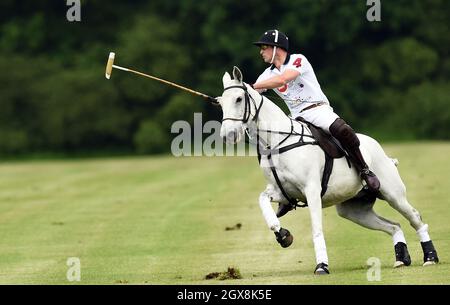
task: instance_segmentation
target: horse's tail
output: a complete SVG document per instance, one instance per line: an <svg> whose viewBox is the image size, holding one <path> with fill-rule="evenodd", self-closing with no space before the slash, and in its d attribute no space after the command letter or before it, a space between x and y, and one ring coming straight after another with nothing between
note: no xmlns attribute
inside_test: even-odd
<svg viewBox="0 0 450 305"><path fill-rule="evenodd" d="M392 162L393 162L396 167L398 166L399 162L399 160L395 158L390 158Z"/></svg>
<svg viewBox="0 0 450 305"><path fill-rule="evenodd" d="M372 152L375 153L375 154L370 157L380 159L381 161L380 157L385 160L389 160L393 163L395 167L397 167L399 163L399 159L389 157L384 150L378 141L371 137L366 135L361 134L357 134L361 141L366 144L366 149L370 149L370 147L372 148ZM376 153L377 151L378 153L377 155Z"/></svg>

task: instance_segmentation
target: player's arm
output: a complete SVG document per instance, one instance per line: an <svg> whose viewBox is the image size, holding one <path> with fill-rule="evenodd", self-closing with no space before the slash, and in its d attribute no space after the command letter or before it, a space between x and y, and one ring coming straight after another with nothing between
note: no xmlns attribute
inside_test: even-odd
<svg viewBox="0 0 450 305"><path fill-rule="evenodd" d="M296 70L292 69L287 69L280 75L278 75L262 81L257 81L254 85L253 83L253 88L257 90L266 89L270 89L279 88L285 85L289 82L297 78L300 74L300 72Z"/></svg>

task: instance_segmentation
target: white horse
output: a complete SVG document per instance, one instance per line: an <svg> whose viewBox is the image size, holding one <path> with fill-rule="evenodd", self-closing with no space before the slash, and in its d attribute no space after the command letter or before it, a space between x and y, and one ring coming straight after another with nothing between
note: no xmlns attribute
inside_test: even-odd
<svg viewBox="0 0 450 305"><path fill-rule="evenodd" d="M329 179L327 192L321 197L321 179L325 164L324 151L315 142L305 124L291 119L279 107L244 83L241 71L234 66L232 78L227 71L223 77L224 92L218 99L223 111L221 134L225 142L232 144L241 141L245 136L245 132L257 139L260 163L268 183L266 189L260 194L259 204L268 227L274 232L277 240L283 247L288 247L294 239L289 231L281 227L280 222L270 203L278 201L279 205L291 204L289 197L307 203L311 219L313 241L317 265L314 272L318 274L329 274L327 253L322 224L322 209L335 205L339 215L369 229L383 231L392 236L396 258L394 267L407 266L411 263L404 235L399 224L386 219L376 214L372 208L377 197L386 200L390 206L402 214L416 231L420 240L424 254L424 266L438 263L438 256L428 233L428 225L422 222L419 212L410 205L406 197L406 189L399 175L395 162L387 156L377 141L362 134L358 134L361 144L361 151L368 165L380 180L381 186L378 194L373 196L361 190L363 186L359 176L352 165L351 169L345 158L335 159L333 171Z"/></svg>

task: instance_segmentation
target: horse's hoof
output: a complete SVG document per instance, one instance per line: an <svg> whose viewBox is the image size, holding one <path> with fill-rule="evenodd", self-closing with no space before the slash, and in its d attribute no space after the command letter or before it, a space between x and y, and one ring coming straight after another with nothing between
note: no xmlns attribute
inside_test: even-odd
<svg viewBox="0 0 450 305"><path fill-rule="evenodd" d="M423 266L428 266L437 264L439 261L439 259L437 253L431 240L426 242L421 242L421 244L424 254L424 262Z"/></svg>
<svg viewBox="0 0 450 305"><path fill-rule="evenodd" d="M394 246L395 250L396 261L394 264L394 268L397 268L403 266L409 266L411 263L411 259L406 244L402 242L399 242Z"/></svg>
<svg viewBox="0 0 450 305"><path fill-rule="evenodd" d="M279 244L284 248L285 248L289 247L292 243L293 241L293 237L287 229L281 228L279 232L275 232L276 239Z"/></svg>
<svg viewBox="0 0 450 305"><path fill-rule="evenodd" d="M314 274L319 275L325 275L330 273L328 269L328 265L324 263L321 263L317 265L315 269Z"/></svg>

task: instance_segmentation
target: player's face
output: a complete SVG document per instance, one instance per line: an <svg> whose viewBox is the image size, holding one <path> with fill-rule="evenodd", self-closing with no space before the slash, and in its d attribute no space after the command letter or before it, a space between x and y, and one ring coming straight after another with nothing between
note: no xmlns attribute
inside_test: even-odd
<svg viewBox="0 0 450 305"><path fill-rule="evenodd" d="M273 47L271 46L265 45L261 45L260 48L260 54L264 62L269 63L271 63L270 62L272 58Z"/></svg>

